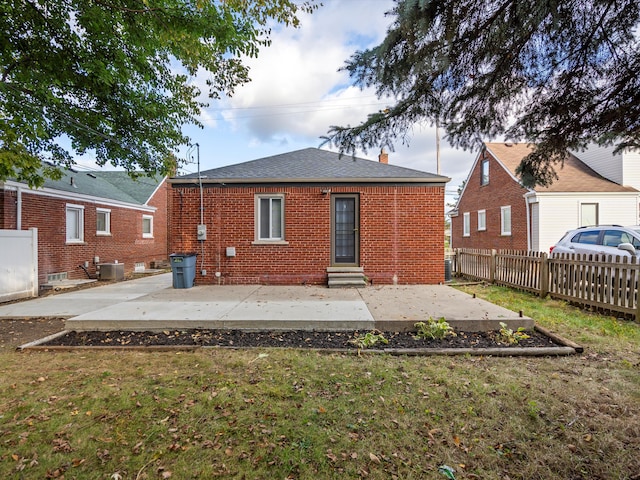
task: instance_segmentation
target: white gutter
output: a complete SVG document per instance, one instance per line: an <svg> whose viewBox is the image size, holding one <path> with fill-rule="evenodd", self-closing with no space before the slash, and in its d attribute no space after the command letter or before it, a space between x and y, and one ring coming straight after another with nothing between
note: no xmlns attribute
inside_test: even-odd
<svg viewBox="0 0 640 480"><path fill-rule="evenodd" d="M291 183L295 184L326 183L342 183L355 184L364 183L387 184L411 183L434 184L434 186L443 186L452 179L448 177L438 177L434 178L428 177L423 178L409 177L383 177L379 178L373 177L328 178L209 178L203 175L201 179L197 178L172 178L167 181L171 184L198 184L200 179L204 185L213 184L219 185L232 184L263 184L270 183L287 184Z"/></svg>
<svg viewBox="0 0 640 480"><path fill-rule="evenodd" d="M17 187L17 196L16 217L16 230L22 230L22 187L18 186L20 187Z"/></svg>

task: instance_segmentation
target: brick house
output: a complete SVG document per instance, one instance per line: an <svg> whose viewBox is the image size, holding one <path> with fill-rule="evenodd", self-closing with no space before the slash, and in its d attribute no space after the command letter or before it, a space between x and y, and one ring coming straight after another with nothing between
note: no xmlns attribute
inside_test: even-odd
<svg viewBox="0 0 640 480"><path fill-rule="evenodd" d="M455 208L451 212L452 248L508 249L546 251L558 241L567 230L587 225L602 224L616 224L629 225L638 224L640 193L635 187L618 183L602 176L574 154L569 154L563 165L556 167L557 179L547 187L526 188L522 186L515 172L522 159L531 152L532 146L528 144L486 143L475 159Z"/></svg>
<svg viewBox="0 0 640 480"><path fill-rule="evenodd" d="M123 263L125 274L134 271L136 266L149 268L151 262L167 261L167 180L144 177L134 180L125 172L111 171L79 172L67 170L60 181L47 179L43 187L33 190L25 184L10 180L0 183L0 229L19 230L38 228L38 281L41 286L54 279L78 279L97 276L98 263Z"/></svg>
<svg viewBox="0 0 640 480"><path fill-rule="evenodd" d="M444 281L444 187L449 178L388 164L386 152L381 154L379 162L347 156L314 148L310 148L202 172L199 179L197 174L170 179L169 208L170 249L175 252L197 252L196 284L329 284L364 284L366 279L375 284L436 284Z"/></svg>

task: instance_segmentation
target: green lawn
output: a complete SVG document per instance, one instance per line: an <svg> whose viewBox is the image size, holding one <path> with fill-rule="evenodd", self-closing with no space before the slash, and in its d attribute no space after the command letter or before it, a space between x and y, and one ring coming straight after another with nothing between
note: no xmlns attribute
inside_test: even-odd
<svg viewBox="0 0 640 480"><path fill-rule="evenodd" d="M634 479L640 471L640 329L636 323L585 313L564 304L500 288L476 286L466 289L536 319L538 323L585 346L584 355L557 358L399 357L363 353L359 356L291 350L200 350L196 352L82 351L62 353L0 351L0 478L128 479L187 478L307 479L311 478L426 479L447 478L437 469L444 464L454 468L456 479Z"/></svg>

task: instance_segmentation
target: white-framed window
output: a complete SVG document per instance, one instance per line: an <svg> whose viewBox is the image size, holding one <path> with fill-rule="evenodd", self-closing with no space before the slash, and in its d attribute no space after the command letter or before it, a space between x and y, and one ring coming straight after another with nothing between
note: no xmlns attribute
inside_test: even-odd
<svg viewBox="0 0 640 480"><path fill-rule="evenodd" d="M463 237L469 237L470 235L470 213L468 212L464 212L463 215Z"/></svg>
<svg viewBox="0 0 640 480"><path fill-rule="evenodd" d="M484 159L481 163L481 185L488 185L489 183L489 161L488 159Z"/></svg>
<svg viewBox="0 0 640 480"><path fill-rule="evenodd" d="M501 235L507 236L511 235L511 206L501 206Z"/></svg>
<svg viewBox="0 0 640 480"><path fill-rule="evenodd" d="M96 235L110 235L110 219L111 209L96 208Z"/></svg>
<svg viewBox="0 0 640 480"><path fill-rule="evenodd" d="M479 210L478 213L478 231L485 231L486 229L486 210Z"/></svg>
<svg viewBox="0 0 640 480"><path fill-rule="evenodd" d="M80 205L66 204L66 243L84 243L84 206Z"/></svg>
<svg viewBox="0 0 640 480"><path fill-rule="evenodd" d="M142 218L142 237L145 238L153 238L153 216L149 215L143 215Z"/></svg>
<svg viewBox="0 0 640 480"><path fill-rule="evenodd" d="M580 203L581 226L595 226L599 225L599 218L598 203Z"/></svg>
<svg viewBox="0 0 640 480"><path fill-rule="evenodd" d="M284 195L280 194L258 194L256 198L255 212L256 226L255 237L256 241L285 241L284 228Z"/></svg>

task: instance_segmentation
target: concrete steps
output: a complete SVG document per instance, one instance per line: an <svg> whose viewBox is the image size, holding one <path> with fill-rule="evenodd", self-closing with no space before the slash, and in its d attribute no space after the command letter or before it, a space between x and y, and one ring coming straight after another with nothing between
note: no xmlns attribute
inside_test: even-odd
<svg viewBox="0 0 640 480"><path fill-rule="evenodd" d="M328 281L328 288L361 288L366 286L367 284L363 268L361 267L327 267Z"/></svg>

